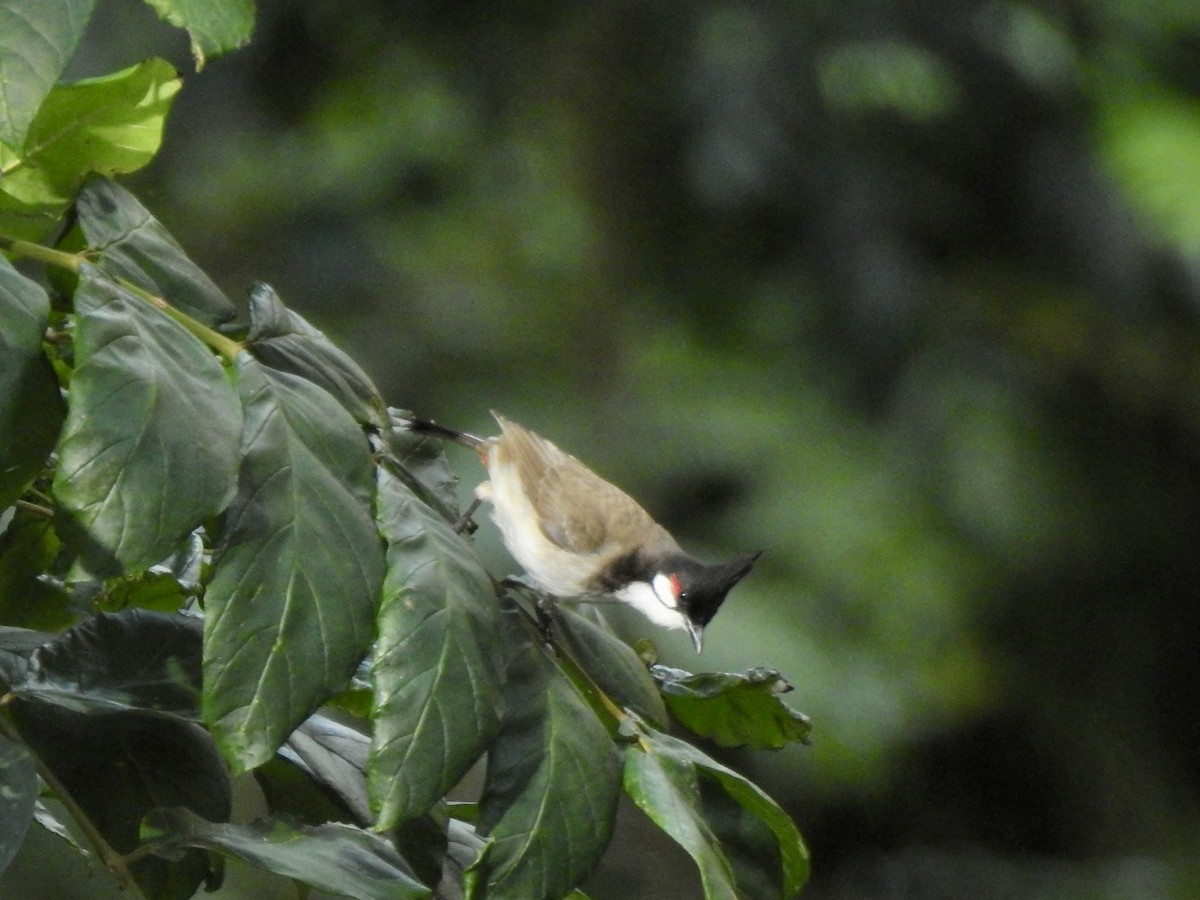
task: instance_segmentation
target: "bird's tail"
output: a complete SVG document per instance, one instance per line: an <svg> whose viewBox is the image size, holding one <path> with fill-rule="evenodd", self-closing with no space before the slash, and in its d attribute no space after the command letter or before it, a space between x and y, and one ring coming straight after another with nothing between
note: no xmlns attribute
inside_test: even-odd
<svg viewBox="0 0 1200 900"><path fill-rule="evenodd" d="M432 422L412 417L398 418L398 424L411 431L457 442L482 454L486 451L488 441L484 438Z"/></svg>

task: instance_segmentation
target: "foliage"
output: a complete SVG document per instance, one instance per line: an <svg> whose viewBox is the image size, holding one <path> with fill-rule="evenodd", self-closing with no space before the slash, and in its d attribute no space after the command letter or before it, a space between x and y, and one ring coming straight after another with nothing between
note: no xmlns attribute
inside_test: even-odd
<svg viewBox="0 0 1200 900"><path fill-rule="evenodd" d="M44 787L131 896L174 899L220 883L223 857L235 858L317 889L358 897L558 898L575 891L608 846L621 789L696 859L709 897L787 897L808 877L807 850L789 817L753 783L666 730L671 709L682 725L723 744L772 747L807 738L808 722L777 699L786 686L776 673L656 674L600 620L562 609L546 620L537 599L493 579L463 529L448 466L438 446L411 433L357 364L261 283L252 288L246 325L235 323L236 308L137 199L110 178L148 163L158 150L165 115L180 84L171 66L155 59L104 78L58 84L92 4L5 1L0 20L25 22L39 41L0 40L0 78L8 88L0 114L0 246L50 269L40 282L0 255L0 505L0 798L0 864L18 853ZM152 4L189 33L197 62L247 40L251 17L242 0ZM269 801L269 816L251 823L231 823L231 777L253 771ZM476 814L447 802L446 796L485 755L488 767ZM702 699L703 711L677 706L684 696ZM58 827L44 809L35 821Z"/></svg>

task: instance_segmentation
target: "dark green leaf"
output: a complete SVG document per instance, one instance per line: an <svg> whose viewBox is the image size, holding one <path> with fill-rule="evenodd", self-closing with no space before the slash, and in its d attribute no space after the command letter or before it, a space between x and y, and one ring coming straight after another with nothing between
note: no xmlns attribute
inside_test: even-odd
<svg viewBox="0 0 1200 900"><path fill-rule="evenodd" d="M269 285L258 283L251 290L249 307L251 326L246 343L251 353L263 363L275 370L300 376L322 387L341 403L358 422L382 429L388 427L389 421L386 405L371 380L356 362L298 314L286 308L276 293Z"/></svg>
<svg viewBox="0 0 1200 900"><path fill-rule="evenodd" d="M441 440L425 434L421 434L404 427L403 420L408 414L399 410L388 410L394 422L385 432L384 451L394 467L394 474L403 481L429 505L439 512L448 522L455 523L459 519L457 490L458 478L450 467Z"/></svg>
<svg viewBox="0 0 1200 900"><path fill-rule="evenodd" d="M779 696L793 689L774 669L756 668L740 673L707 673L695 674L655 664L650 671L659 684L668 708L678 721L688 729L725 747L750 747L754 749L779 749L793 742L808 743L812 725L807 717L784 704Z"/></svg>
<svg viewBox="0 0 1200 900"><path fill-rule="evenodd" d="M300 722L349 680L371 644L384 567L383 547L372 518L373 468L366 441L357 424L329 394L304 379L264 367L246 353L238 357L239 388L245 411L245 434L237 497L228 511L205 601L206 618L204 715L223 749L237 766L250 768L268 759Z"/></svg>
<svg viewBox="0 0 1200 900"><path fill-rule="evenodd" d="M149 213L135 197L111 179L96 175L85 184L75 200L78 224L88 247L100 268L169 301L172 306L204 324L214 327L229 321L237 314L235 308L216 285L187 255L162 224Z"/></svg>
<svg viewBox="0 0 1200 900"><path fill-rule="evenodd" d="M701 811L733 872L739 895L750 900L777 900L780 896L779 874L782 868L782 859L774 834L762 820L740 805L711 779L701 777L699 781L701 797Z"/></svg>
<svg viewBox="0 0 1200 900"><path fill-rule="evenodd" d="M18 150L23 147L27 131L44 99L58 80L70 60L91 16L95 0L0 0L0 85L4 86L0 93L0 142Z"/></svg>
<svg viewBox="0 0 1200 900"><path fill-rule="evenodd" d="M180 809L159 809L146 817L143 833L145 840L163 843L164 849L176 847L198 847L220 853L335 895L352 897L356 900L407 900L430 897L431 892L412 877L402 859L386 840L352 826L335 824L307 827L276 819L241 825L214 824Z"/></svg>
<svg viewBox="0 0 1200 900"><path fill-rule="evenodd" d="M498 727L502 708L503 661L499 607L492 582L470 546L384 467L378 469L377 517L388 547L388 569L372 670L375 726L370 763L371 796L383 828L425 812L461 779Z"/></svg>
<svg viewBox="0 0 1200 900"><path fill-rule="evenodd" d="M706 805L702 800L697 779L700 775L713 781L748 815L758 820L774 837L779 863L773 896L787 898L796 895L809 875L809 854L796 827L786 813L757 786L685 742L659 732L632 717L622 726L635 741L626 748L624 784L628 795L657 825L674 838L696 860L708 898L760 896L750 892L760 881L758 871L733 865L705 813L715 808L711 800ZM762 840L762 829L738 823L742 838L734 852L742 852L749 834L752 840ZM725 813L718 823L724 832L730 825ZM738 873L751 876L750 884L737 882Z"/></svg>
<svg viewBox="0 0 1200 900"><path fill-rule="evenodd" d="M619 763L610 735L586 702L540 646L526 643L510 665L506 690L507 712L499 735L492 748L481 806L480 833L492 839L472 868L475 899L558 900L586 878L597 864L610 839L619 792Z"/></svg>
<svg viewBox="0 0 1200 900"><path fill-rule="evenodd" d="M19 734L112 847L123 854L137 847L141 820L151 809L163 805L183 805L210 819L228 819L232 792L226 770L207 733L197 725L150 714L85 715L45 704L18 701L11 704L12 717ZM190 852L172 861L151 857L142 858L130 868L146 896L170 900L189 898L200 884L212 877L208 858L201 852Z"/></svg>
<svg viewBox="0 0 1200 900"><path fill-rule="evenodd" d="M86 713L110 713L116 710L146 710L166 713L183 718L196 718L200 685L201 623L197 618L133 609L117 613L102 613L85 620L34 651L24 679L9 687L14 694Z"/></svg>
<svg viewBox="0 0 1200 900"><path fill-rule="evenodd" d="M24 748L0 735L0 874L5 870L20 848L33 814L39 791L38 782L34 761Z"/></svg>
<svg viewBox="0 0 1200 900"><path fill-rule="evenodd" d="M353 816L354 821L363 827L373 823L368 797L366 772L369 749L369 738L359 732L320 715L314 715L301 724L289 737L287 742L280 750L280 755L304 771L336 800L340 806Z"/></svg>
<svg viewBox="0 0 1200 900"><path fill-rule="evenodd" d="M630 708L661 728L667 725L667 712L655 683L642 660L631 647L605 627L566 605L559 605L553 620L554 633L559 643L602 690L620 706Z"/></svg>
<svg viewBox="0 0 1200 900"><path fill-rule="evenodd" d="M661 747L649 737L647 729L641 732L641 742L626 748L623 778L626 793L643 812L692 856L698 868L707 900L739 900L733 868L721 849L719 841L701 812L701 800L696 771L689 761Z"/></svg>
<svg viewBox="0 0 1200 900"><path fill-rule="evenodd" d="M242 46L250 40L254 24L254 0L146 0L163 19L173 25L186 29L190 37L192 53L199 71L209 56L216 56Z"/></svg>
<svg viewBox="0 0 1200 900"><path fill-rule="evenodd" d="M224 509L234 493L241 411L219 361L200 341L161 311L118 286L93 267L84 266L75 299L77 322L75 341L76 369L71 385L67 422L58 446L60 461L54 483L54 495L69 516L72 527L63 529L63 537L79 551L86 571L102 577L146 568L170 555L203 521Z"/></svg>
<svg viewBox="0 0 1200 900"><path fill-rule="evenodd" d="M31 511L18 509L0 541L0 620L8 624L54 631L67 627L76 617L67 591L44 576L60 551L60 544L49 518Z"/></svg>
<svg viewBox="0 0 1200 900"><path fill-rule="evenodd" d="M41 470L54 446L63 418L63 406L54 372L41 349L50 313L50 299L42 288L16 271L7 259L0 255L0 359L4 360L0 368L0 509L9 506ZM0 21L4 10L0 5Z"/></svg>
<svg viewBox="0 0 1200 900"><path fill-rule="evenodd" d="M76 191L91 172L109 174L133 172L148 163L159 149L164 121L180 83L174 68L161 59L150 59L131 68L100 78L55 86L41 105L29 129L23 149L0 146L0 228L7 236L39 239L55 227Z"/></svg>

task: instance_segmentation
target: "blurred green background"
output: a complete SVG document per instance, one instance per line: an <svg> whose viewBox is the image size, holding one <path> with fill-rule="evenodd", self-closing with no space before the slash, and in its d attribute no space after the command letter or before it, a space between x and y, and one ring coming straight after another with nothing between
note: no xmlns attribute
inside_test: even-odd
<svg viewBox="0 0 1200 900"><path fill-rule="evenodd" d="M486 434L492 407L549 437L628 489L703 559L763 548L766 554L714 623L699 662L686 642L631 621L630 636L653 636L668 662L688 668L776 667L796 686L789 701L814 719L813 747L721 757L755 777L796 816L815 858L808 898L1186 898L1200 893L1200 5L1189 0L811 2L682 0L561 2L267 0L251 46L186 77L160 160L127 183L231 296L261 278L363 363L393 405ZM689 860L627 809L622 834L588 891L624 900L699 896ZM135 0L104 0L73 73L90 76L160 53L190 73L186 43ZM474 459L451 449L467 490L479 477ZM508 565L488 524L479 535L499 571Z"/></svg>

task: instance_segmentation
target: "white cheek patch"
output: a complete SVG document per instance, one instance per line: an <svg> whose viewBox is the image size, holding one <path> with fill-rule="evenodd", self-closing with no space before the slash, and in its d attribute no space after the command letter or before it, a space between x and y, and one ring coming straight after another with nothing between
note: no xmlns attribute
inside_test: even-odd
<svg viewBox="0 0 1200 900"><path fill-rule="evenodd" d="M678 608L678 598L673 588L672 579L667 575L660 573L656 574L652 582L652 588L659 602L669 609L674 610Z"/></svg>

